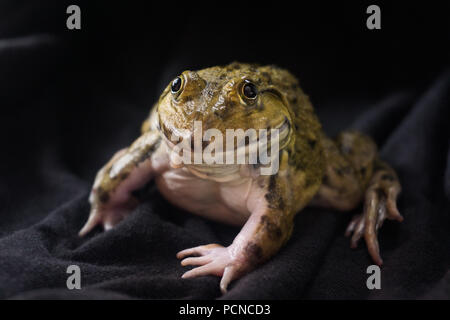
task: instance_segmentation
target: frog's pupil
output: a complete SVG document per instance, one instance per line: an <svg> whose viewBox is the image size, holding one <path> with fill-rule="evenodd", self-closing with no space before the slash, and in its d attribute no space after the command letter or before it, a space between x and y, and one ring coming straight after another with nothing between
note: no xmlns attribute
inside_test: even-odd
<svg viewBox="0 0 450 320"><path fill-rule="evenodd" d="M245 96L248 98L252 99L256 97L257 95L257 90L254 84L250 83L246 83L244 86L243 91Z"/></svg>
<svg viewBox="0 0 450 320"><path fill-rule="evenodd" d="M172 93L175 93L179 91L181 87L182 81L180 77L178 77L172 82L171 89Z"/></svg>

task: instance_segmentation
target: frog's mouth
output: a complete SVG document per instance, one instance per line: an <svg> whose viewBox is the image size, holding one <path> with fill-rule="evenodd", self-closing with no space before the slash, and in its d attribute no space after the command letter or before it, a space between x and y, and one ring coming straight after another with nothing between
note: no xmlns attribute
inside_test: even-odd
<svg viewBox="0 0 450 320"><path fill-rule="evenodd" d="M223 163L205 161L205 152L212 141L202 141L200 149L196 150L194 142L196 138L193 130L180 130L161 124L159 127L160 132L167 145L172 167L179 168L185 166L192 172L197 175L203 177L209 177L222 178L226 176L232 175L240 171L239 167L243 165L252 165L257 167L260 163L255 163L248 160L255 158L260 161L261 149L270 157L273 150L276 154L287 146L291 140L292 132L291 122L287 116L284 116L283 121L277 126L266 128L255 140L245 139L245 143L238 146L233 143L234 149L228 150L218 151L214 149L214 159L223 159ZM245 162L237 161L236 155L245 155ZM189 151L190 156L182 157L185 150ZM222 145L225 146L225 139L226 135L224 132L223 136L224 140ZM230 163L227 159L232 159L235 161ZM180 154L182 149L183 154Z"/></svg>
<svg viewBox="0 0 450 320"><path fill-rule="evenodd" d="M195 133L191 130L179 129L173 126L167 126L167 125L158 123L157 127L159 131L170 147L173 148L176 144L184 139L191 140L192 147L194 147L194 137ZM280 149L282 149L289 143L291 135L291 123L287 116L284 116L283 121L278 125L273 127L269 127L265 129L266 135L259 135L266 137L269 142L270 142L273 133L278 133L279 145ZM203 141L202 146L203 150L209 145L210 141ZM251 142L247 139L245 141L245 146L248 146ZM259 143L261 139L259 137L255 142ZM225 138L226 134L221 133ZM238 146L235 146L235 150L237 150ZM233 129L236 130L242 130L240 129Z"/></svg>
<svg viewBox="0 0 450 320"><path fill-rule="evenodd" d="M280 150L285 148L290 141L291 136L292 132L291 127L291 123L287 116L284 116L284 120L283 121L280 125L275 127L275 128L278 132L279 138L279 144Z"/></svg>

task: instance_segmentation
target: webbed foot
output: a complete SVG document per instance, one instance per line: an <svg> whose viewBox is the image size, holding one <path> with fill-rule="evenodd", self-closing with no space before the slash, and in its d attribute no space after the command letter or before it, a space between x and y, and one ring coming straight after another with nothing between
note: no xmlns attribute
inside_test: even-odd
<svg viewBox="0 0 450 320"><path fill-rule="evenodd" d="M399 212L396 203L397 197L401 190L400 184L394 171L386 166L375 172L375 173L366 192L365 197L363 213L354 217L353 218L347 228L345 235L348 236L352 235L351 242L351 247L356 248L358 242L363 235L370 255L376 264L381 265L383 261L380 255L379 245L377 237L377 232L382 225L385 219L403 221L403 218Z"/></svg>

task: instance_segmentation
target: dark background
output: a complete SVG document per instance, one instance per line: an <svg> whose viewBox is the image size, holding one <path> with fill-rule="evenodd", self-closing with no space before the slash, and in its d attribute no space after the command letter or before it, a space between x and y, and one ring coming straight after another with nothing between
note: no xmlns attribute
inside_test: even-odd
<svg viewBox="0 0 450 320"><path fill-rule="evenodd" d="M332 135L347 127L354 127L371 134L380 146L381 153L399 172L404 191L398 203L406 221L400 225L388 221L380 234L382 255L385 261L382 290L371 292L365 286L365 268L371 263L364 246L350 251L348 240L342 235L351 215L324 210L306 209L298 218L296 231L290 244L271 261L232 286L227 298L449 298L450 159L449 152L449 30L448 7L437 3L376 2L381 8L382 30L367 30L365 9L373 2L277 2L270 5L260 2L237 3L225 2L186 3L166 2L152 5L129 1L108 2L94 1L19 1L3 0L0 4L0 129L2 148L0 167L0 296L23 298L70 297L101 298L214 298L219 296L218 279L211 277L186 281L179 279L183 270L174 257L178 249L211 242L230 243L238 230L206 221L169 206L153 188L147 201L117 229L107 234L97 232L85 239L78 239L76 233L88 215L87 195L95 173L117 150L129 144L138 136L140 124L166 84L184 69L196 69L237 61L280 65L294 73L313 102L327 132ZM65 289L66 269L69 264L80 264L83 274L83 291L74 293ZM66 9L69 4L79 4L82 12L82 30L66 29Z"/></svg>

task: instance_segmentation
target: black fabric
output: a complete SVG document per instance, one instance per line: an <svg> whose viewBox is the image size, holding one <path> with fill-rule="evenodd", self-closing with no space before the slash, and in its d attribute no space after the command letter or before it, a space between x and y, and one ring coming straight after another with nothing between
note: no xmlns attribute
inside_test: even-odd
<svg viewBox="0 0 450 320"><path fill-rule="evenodd" d="M294 14L288 10L255 12L242 23L242 17L226 13L220 17L180 9L167 20L156 20L160 9L120 5L96 5L80 2L83 14L82 31L65 30L65 3L45 0L38 5L5 1L0 9L0 131L2 140L0 194L0 298L120 299L137 298L173 299L196 298L253 299L309 299L450 298L450 204L449 86L448 51L441 45L449 34L431 18L424 23L422 14L430 17L438 11L424 13L422 6L414 9L387 7L382 29L377 35L365 29L365 6L305 8ZM96 171L119 149L129 144L138 136L139 126L166 83L184 69L204 67L234 60L277 64L292 70L301 80L301 84L310 95L327 133L333 135L345 128L353 127L369 134L377 141L382 157L397 170L403 187L398 206L405 219L404 223L386 222L379 234L382 258L382 289L370 291L366 286L366 267L372 263L363 243L353 251L343 234L352 214L308 207L298 214L292 239L273 259L231 285L228 293L221 298L218 278L212 276L183 280L179 277L185 270L175 257L177 251L196 245L212 243L229 244L240 230L202 219L169 205L150 183L143 203L126 219L106 234L98 229L82 239L76 235L90 212L87 197ZM66 290L67 266L80 265L82 290ZM270 14L286 17L283 22L273 26L263 18ZM418 21L418 26L404 25L406 21Z"/></svg>

